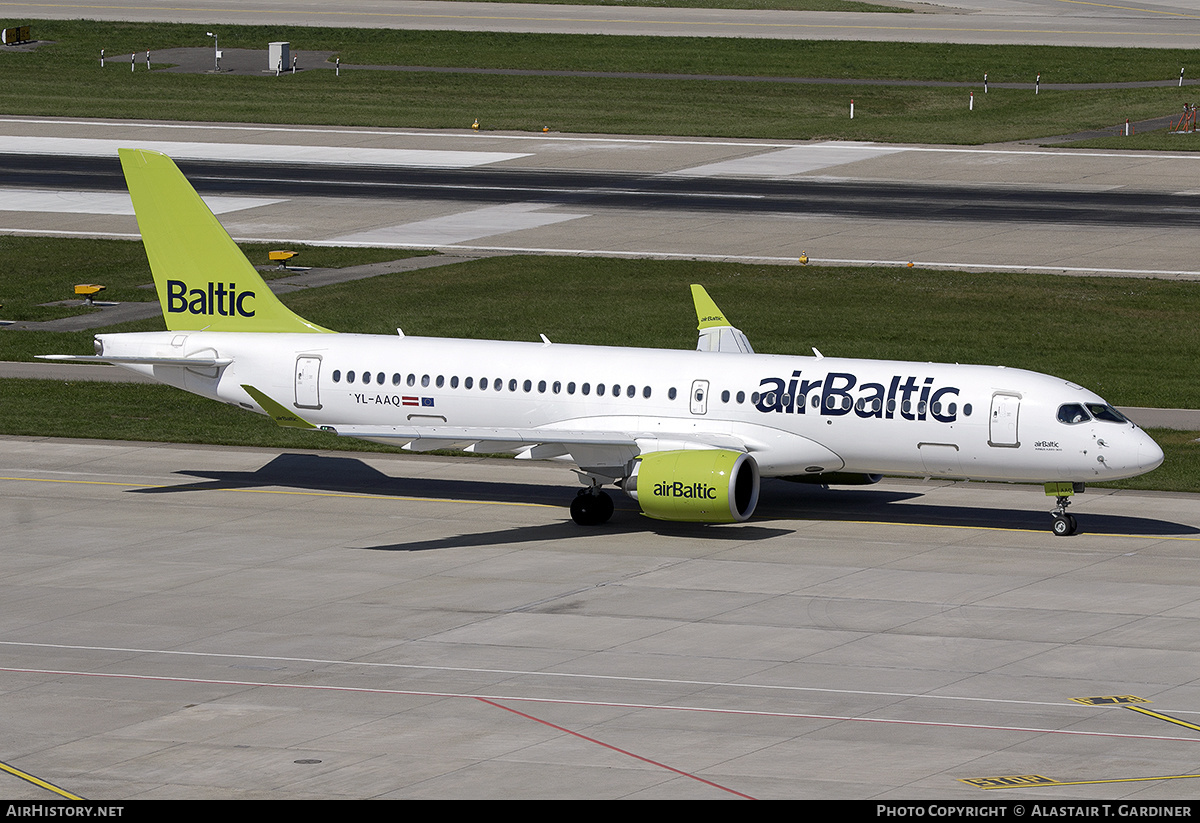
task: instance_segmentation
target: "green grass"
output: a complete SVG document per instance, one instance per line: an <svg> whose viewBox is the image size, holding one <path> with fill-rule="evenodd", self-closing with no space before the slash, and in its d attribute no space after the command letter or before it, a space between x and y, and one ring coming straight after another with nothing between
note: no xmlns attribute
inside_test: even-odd
<svg viewBox="0 0 1200 823"><path fill-rule="evenodd" d="M1063 91L993 90L976 96L976 111L968 112L968 88L873 86L874 79L980 81L986 71L992 82L1029 81L1040 71L1044 82L1094 82L1171 78L1193 53L1178 50L1070 48L692 38L623 37L226 26L220 30L222 48L264 48L269 40L289 40L294 49L337 50L344 64L364 64L863 79L864 83L847 85L687 80L509 76L367 71L310 71L286 78L128 71L120 64L101 71L97 57L102 47L112 54L211 43L199 26L41 21L36 36L56 41L29 52L0 52L0 110L28 115L441 128L468 128L476 117L488 129L598 133L663 134L757 138L827 138L913 142L974 143L1024 139L1108 126L1127 118L1146 119L1179 109L1191 90L1174 88ZM856 100L856 119L848 120L849 99Z"/></svg>
<svg viewBox="0 0 1200 823"><path fill-rule="evenodd" d="M75 283L97 283L106 287L98 299L122 302L151 302L156 300L149 266L141 243L136 241L76 239L49 239L37 237L0 236L0 260L13 261L14 265L5 265L4 275L0 280L0 316L7 320L45 320L98 311L77 306L45 306L40 304L66 300L78 303L73 291ZM300 253L292 262L297 266L338 268L421 255L427 252L380 249L323 247L288 244L287 248ZM268 253L280 244L246 243L238 245L251 261L258 265L269 265ZM262 273L268 279L288 274L275 269Z"/></svg>
<svg viewBox="0 0 1200 823"><path fill-rule="evenodd" d="M1152 279L1094 278L1004 273L970 273L891 268L768 266L705 262L502 256L441 267L418 276L399 274L287 294L282 299L303 317L336 330L391 335L399 325L406 334L468 338L537 340L540 332L557 342L687 349L695 345L695 321L688 286L702 282L733 322L744 330L759 352L807 354L814 345L828 356L997 364L1054 374L1087 386L1117 405L1200 408L1194 365L1200 361L1200 336L1190 332L1200 311L1200 291L1191 283ZM42 353L91 353L91 333L0 332L0 359L28 359ZM103 331L162 330L161 319ZM22 259L10 258L11 271L22 269ZM67 241L43 240L48 249Z"/></svg>

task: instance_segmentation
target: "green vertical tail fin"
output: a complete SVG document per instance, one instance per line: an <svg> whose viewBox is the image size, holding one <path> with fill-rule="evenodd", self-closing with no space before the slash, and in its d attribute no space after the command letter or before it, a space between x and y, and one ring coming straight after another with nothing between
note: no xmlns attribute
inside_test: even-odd
<svg viewBox="0 0 1200 823"><path fill-rule="evenodd" d="M244 332L330 332L299 317L278 300L169 156L148 150L119 148L120 158L168 331L200 330Z"/></svg>

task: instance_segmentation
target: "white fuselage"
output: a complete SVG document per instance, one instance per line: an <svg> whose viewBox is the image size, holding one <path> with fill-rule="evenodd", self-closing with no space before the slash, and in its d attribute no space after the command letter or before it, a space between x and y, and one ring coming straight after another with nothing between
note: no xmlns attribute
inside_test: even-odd
<svg viewBox="0 0 1200 823"><path fill-rule="evenodd" d="M126 366L204 397L263 411L241 386L252 385L317 427L395 427L439 430L487 427L522 430L626 433L642 452L674 448L729 447L750 451L764 476L792 476L839 472L1042 482L1057 481L1092 482L1134 476L1161 463L1162 451L1146 434L1131 423L1096 419L1071 424L1058 419L1065 404L1106 404L1098 395L1062 379L1018 369L947 364L347 334L163 333L100 335L105 354L147 357L213 356L233 359L229 366L192 369L148 365ZM583 466L595 461L574 452L573 461ZM620 478L620 466L611 466L608 475Z"/></svg>

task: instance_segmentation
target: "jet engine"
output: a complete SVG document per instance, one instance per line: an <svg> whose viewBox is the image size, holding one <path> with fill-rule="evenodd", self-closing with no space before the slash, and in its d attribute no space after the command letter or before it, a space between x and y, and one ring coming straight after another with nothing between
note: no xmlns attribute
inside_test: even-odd
<svg viewBox="0 0 1200 823"><path fill-rule="evenodd" d="M631 472L622 485L628 495L636 500L645 514L656 519L692 522L725 523L745 521L751 516L758 502L760 479L757 463L749 454L730 450L707 449L651 452L636 458Z"/></svg>

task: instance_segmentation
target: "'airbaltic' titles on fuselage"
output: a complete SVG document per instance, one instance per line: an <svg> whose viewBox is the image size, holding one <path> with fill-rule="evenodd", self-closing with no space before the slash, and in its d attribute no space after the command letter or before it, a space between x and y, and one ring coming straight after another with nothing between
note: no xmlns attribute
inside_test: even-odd
<svg viewBox="0 0 1200 823"><path fill-rule="evenodd" d="M829 373L816 380L801 379L801 370L793 371L791 378L768 377L761 380L756 408L761 412L770 413L804 414L810 405L823 416L843 416L853 412L860 418L923 420L931 419L949 424L957 419L958 405L952 398L958 398L959 388L950 386L935 387L935 378L897 375L890 378L888 384L869 382L859 384L856 375L847 373Z"/></svg>
<svg viewBox="0 0 1200 823"><path fill-rule="evenodd" d="M207 283L207 291L200 289L188 290L186 282L178 280L167 280L167 302L166 309L168 313L189 313L195 315L208 315L254 317L255 313L254 309L248 307L245 300L256 297L253 291L238 292L235 283Z"/></svg>

